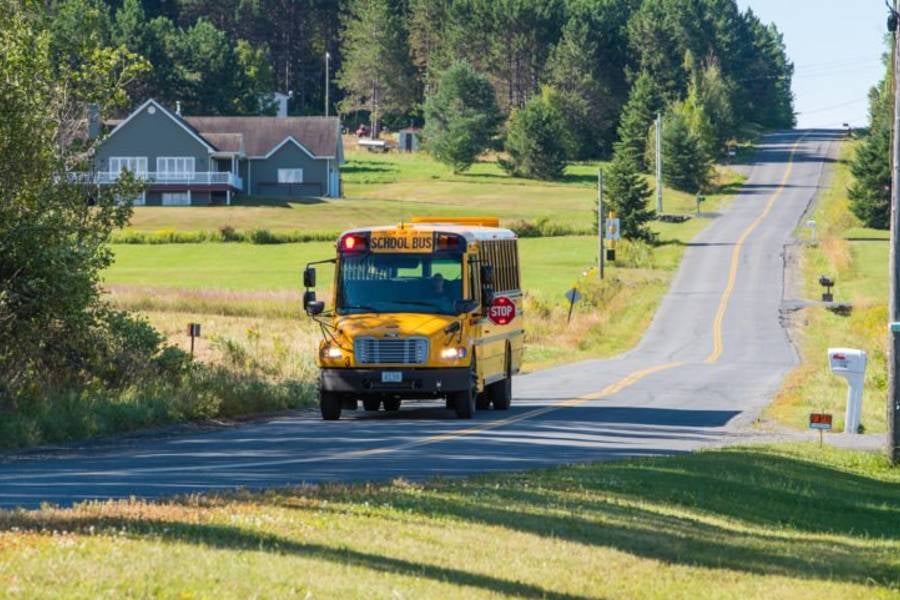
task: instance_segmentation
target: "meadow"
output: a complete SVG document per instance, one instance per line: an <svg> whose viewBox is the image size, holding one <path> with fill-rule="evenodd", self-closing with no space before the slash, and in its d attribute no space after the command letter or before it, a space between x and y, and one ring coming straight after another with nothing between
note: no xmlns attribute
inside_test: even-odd
<svg viewBox="0 0 900 600"><path fill-rule="evenodd" d="M863 349L869 354L863 403L862 424L867 432L885 432L885 400L887 391L888 255L888 232L864 228L850 210L847 191L852 179L849 162L858 144L851 142L844 145L829 188L820 196L812 216L817 223L818 239L815 245L810 244L810 232L803 224L796 234L807 242L801 258L800 270L806 299L819 300L822 290L817 278L824 274L836 280L835 301L845 307L837 312L821 305L808 306L791 317L793 335L799 346L802 362L786 379L774 402L767 410L767 416L795 428L806 428L809 412L822 411L833 413L837 432L843 429L847 387L845 380L831 374L827 359L828 347L846 347Z"/></svg>
<svg viewBox="0 0 900 600"><path fill-rule="evenodd" d="M104 285L115 305L144 313L155 326L169 332L172 343L186 348L183 330L189 318L201 323L207 336L252 351L254 330L267 340L287 323L312 338L298 337L291 349L306 353L319 334L300 311L300 275L305 263L334 256L334 240L299 243L227 243L204 241L226 226L236 231L333 236L350 227L397 222L415 215L495 215L506 225L532 224L553 237L522 238L520 247L528 330L527 369L532 369L564 361L614 355L634 346L647 326L680 261L686 243L710 222L739 186L743 178L723 168L717 175L717 192L708 196L698 217L695 197L665 188L664 212L692 216L683 223L652 222L660 243L654 245L619 243L617 262L609 265L605 281L596 282L597 243L593 235L562 235L590 232L596 207L597 171L607 165L597 162L570 165L562 181L546 182L511 177L493 161L483 159L465 174L456 174L424 154L375 154L350 148L343 172L346 198L292 202L269 199L241 199L231 207L137 207L130 226L117 235L132 242L151 239L157 242L193 235L192 243L114 243L115 262L104 274ZM588 292L568 324L564 293L576 285ZM320 267L317 292L322 299L329 296L333 272ZM205 359L223 360L221 353L210 350ZM223 344L201 340L201 345L221 348Z"/></svg>
<svg viewBox="0 0 900 600"><path fill-rule="evenodd" d="M72 508L0 513L0 594L25 598L77 597L280 598L406 598L427 597L580 599L585 598L896 598L900 591L900 520L896 500L900 491L900 472L887 466L885 457L807 445L739 448L450 480L319 486L186 497L151 503L138 500L82 504Z"/></svg>
<svg viewBox="0 0 900 600"><path fill-rule="evenodd" d="M286 201L280 198L238 197L232 206L206 207L201 210L189 207L136 207L130 225L116 236L123 241L136 234L207 233L215 234L227 226L239 232L266 230L277 234L302 233L325 237L353 227L399 222L416 215L468 216L485 214L499 217L504 227L523 221L534 223L542 220L566 233L591 233L596 198L597 172L609 166L604 162L572 163L561 180L548 182L512 177L502 170L494 160L484 159L463 174L456 174L424 153L372 153L356 150L348 140L347 162L342 169L344 197L339 199L314 199ZM690 213L696 208L695 197L666 188L664 209L668 213ZM720 183L730 191L739 178L729 173ZM707 210L715 210L715 197L711 197Z"/></svg>

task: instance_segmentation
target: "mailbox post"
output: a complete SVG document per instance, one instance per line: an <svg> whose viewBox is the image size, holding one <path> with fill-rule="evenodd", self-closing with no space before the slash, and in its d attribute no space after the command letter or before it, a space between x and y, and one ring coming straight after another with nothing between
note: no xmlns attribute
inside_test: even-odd
<svg viewBox="0 0 900 600"><path fill-rule="evenodd" d="M861 407L864 385L864 381L867 358L866 352L857 349L839 348L829 348L828 353L830 368L833 373L846 379L849 385L845 418L845 427L844 432L848 434L857 434L859 429L861 414Z"/></svg>

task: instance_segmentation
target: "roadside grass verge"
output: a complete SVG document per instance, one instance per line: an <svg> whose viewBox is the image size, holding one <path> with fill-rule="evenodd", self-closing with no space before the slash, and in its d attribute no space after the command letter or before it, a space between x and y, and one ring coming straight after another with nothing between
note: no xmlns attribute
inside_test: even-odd
<svg viewBox="0 0 900 600"><path fill-rule="evenodd" d="M31 598L67 596L288 597L340 598L481 597L554 598L889 598L900 594L900 471L888 467L884 457L805 445L735 448L664 458L647 458L459 480L322 486L192 497L156 503L137 501L86 503L67 510L46 507L34 512L0 512L0 588L8 594Z"/></svg>
<svg viewBox="0 0 900 600"><path fill-rule="evenodd" d="M164 373L149 372L124 389L108 389L98 385L75 391L52 392L38 402L20 404L16 412L3 415L0 421L0 451L88 438L183 422L230 418L316 405L316 370L314 359L319 333L310 322L272 318L216 316L155 311L144 313L152 325L167 338L170 348L162 351L159 361L170 364ZM184 354L172 351L172 347L188 352L191 344L184 328L188 322L203 323L202 337L195 341L195 362L187 361Z"/></svg>
<svg viewBox="0 0 900 600"><path fill-rule="evenodd" d="M828 275L836 280L835 300L852 306L849 314L840 315L822 306L811 306L800 311L791 318L793 336L800 349L802 364L789 374L775 400L765 415L794 428L807 428L809 412L823 410L834 414L835 430L843 430L847 388L846 381L831 374L827 359L827 348L832 347L851 347L866 350L869 360L867 369L861 421L867 432L885 432L885 400L887 388L888 250L887 232L863 228L849 209L848 188L852 181L849 163L859 142L848 142L843 145L829 189L822 192L813 214L819 233L818 245L805 247L800 264L806 298L819 300L822 290L818 282L819 275ZM808 240L809 231L802 223L797 236Z"/></svg>

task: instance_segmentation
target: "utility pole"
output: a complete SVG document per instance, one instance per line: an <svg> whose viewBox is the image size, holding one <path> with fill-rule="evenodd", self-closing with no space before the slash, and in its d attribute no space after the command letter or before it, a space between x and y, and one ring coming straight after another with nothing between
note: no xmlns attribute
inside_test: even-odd
<svg viewBox="0 0 900 600"><path fill-rule="evenodd" d="M329 109L330 75L330 54L327 50L325 53L325 116L328 117L329 115Z"/></svg>
<svg viewBox="0 0 900 600"><path fill-rule="evenodd" d="M598 223L597 227L598 243L598 258L599 276L602 281L604 277L605 258L604 253L604 236L603 213L603 174L602 169L598 169L598 198L597 213Z"/></svg>
<svg viewBox="0 0 900 600"><path fill-rule="evenodd" d="M887 415L888 435L887 446L888 458L893 465L900 463L900 380L900 325L900 274L896 271L900 265L900 208L900 141L900 31L898 31L898 2L895 0L891 16L888 22L894 36L893 53L894 119L892 135L892 169L890 257L889 265L890 275L890 317L889 386L887 404Z"/></svg>
<svg viewBox="0 0 900 600"><path fill-rule="evenodd" d="M660 113L658 113L655 125L656 155L655 165L656 167L656 187L657 205L656 210L657 214L662 214L663 210L662 165L662 118Z"/></svg>

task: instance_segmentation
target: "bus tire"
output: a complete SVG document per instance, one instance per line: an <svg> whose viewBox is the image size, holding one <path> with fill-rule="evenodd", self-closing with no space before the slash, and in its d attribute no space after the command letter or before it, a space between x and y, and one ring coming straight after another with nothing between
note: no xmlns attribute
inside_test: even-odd
<svg viewBox="0 0 900 600"><path fill-rule="evenodd" d="M489 386L487 391L492 405L495 410L508 410L511 404L512 396L512 384L511 357L509 351L507 351L506 360L505 376L503 380L495 382Z"/></svg>
<svg viewBox="0 0 900 600"><path fill-rule="evenodd" d="M453 403L456 414L459 419L472 419L477 409L476 403L477 389L477 375L473 365L470 387L466 390L454 393L453 396Z"/></svg>
<svg viewBox="0 0 900 600"><path fill-rule="evenodd" d="M337 420L341 417L342 404L342 400L339 395L334 392L329 392L320 390L319 395L319 400L320 408L323 420Z"/></svg>
<svg viewBox="0 0 900 600"><path fill-rule="evenodd" d="M363 398L363 405L365 410L370 412L374 412L379 410L382 401L378 398Z"/></svg>
<svg viewBox="0 0 900 600"><path fill-rule="evenodd" d="M486 389L485 392L479 393L476 397L476 409L480 411L489 409L491 405L491 399Z"/></svg>
<svg viewBox="0 0 900 600"><path fill-rule="evenodd" d="M401 399L397 398L386 398L383 402L385 410L389 412L395 412L399 410L401 405Z"/></svg>

